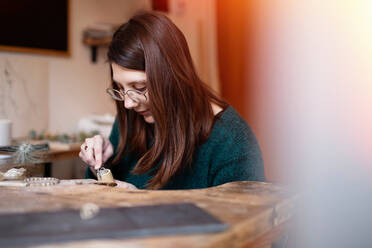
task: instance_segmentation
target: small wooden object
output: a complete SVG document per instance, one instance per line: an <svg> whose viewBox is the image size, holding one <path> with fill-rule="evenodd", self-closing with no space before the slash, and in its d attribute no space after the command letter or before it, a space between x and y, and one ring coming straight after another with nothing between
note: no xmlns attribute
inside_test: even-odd
<svg viewBox="0 0 372 248"><path fill-rule="evenodd" d="M99 38L89 37L84 37L83 39L83 43L90 46L91 48L91 60L94 64L97 60L97 48L100 46L108 46L110 43L112 38L110 37Z"/></svg>
<svg viewBox="0 0 372 248"><path fill-rule="evenodd" d="M101 167L97 172L98 185L99 184L107 185L110 186L115 186L117 185L110 170L103 167Z"/></svg>

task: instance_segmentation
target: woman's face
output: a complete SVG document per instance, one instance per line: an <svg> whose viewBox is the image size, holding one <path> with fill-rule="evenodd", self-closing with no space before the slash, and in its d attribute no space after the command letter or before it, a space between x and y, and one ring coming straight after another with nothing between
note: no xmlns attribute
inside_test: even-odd
<svg viewBox="0 0 372 248"><path fill-rule="evenodd" d="M146 86L146 82L147 78L145 72L141 71L128 69L118 65L112 62L113 78L114 82L115 82L123 93L127 93L128 90L133 90L137 92L146 92L145 95L147 100L141 101L135 101L126 94L125 95L124 108L131 109L135 111L139 114L143 116L144 120L148 123L154 123L154 119L149 109L149 103L147 90Z"/></svg>

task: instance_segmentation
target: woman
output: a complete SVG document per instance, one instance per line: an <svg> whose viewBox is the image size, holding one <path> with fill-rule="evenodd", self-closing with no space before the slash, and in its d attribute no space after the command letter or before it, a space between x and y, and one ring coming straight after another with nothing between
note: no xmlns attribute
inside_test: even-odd
<svg viewBox="0 0 372 248"><path fill-rule="evenodd" d="M82 160L91 166L91 170L87 169L87 176L92 178L96 177L93 172L101 167L103 163L110 168L120 186L132 188L165 189L180 189L203 188L240 180L264 180L263 164L259 147L254 135L246 123L233 108L224 102L207 88L197 75L190 54L185 38L181 32L166 16L156 13L143 13L135 16L117 30L109 47L108 58L111 67L112 87L106 90L116 102L117 115L109 140L98 135L85 141L79 154Z"/></svg>

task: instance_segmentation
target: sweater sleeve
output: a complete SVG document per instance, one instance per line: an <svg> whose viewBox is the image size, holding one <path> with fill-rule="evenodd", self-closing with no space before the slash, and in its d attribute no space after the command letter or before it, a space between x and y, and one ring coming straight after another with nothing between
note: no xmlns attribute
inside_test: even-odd
<svg viewBox="0 0 372 248"><path fill-rule="evenodd" d="M224 164L219 165L214 175L212 186L215 186L234 181L265 181L263 166L261 156L256 155L258 156L253 159L248 156L243 156L231 161Z"/></svg>
<svg viewBox="0 0 372 248"><path fill-rule="evenodd" d="M265 181L264 168L261 151L257 140L253 132L246 122L241 119L235 120L224 123L223 127L219 131L219 137L216 141L216 145L214 151L214 164L212 165L210 173L211 177L210 186L215 186L234 181Z"/></svg>

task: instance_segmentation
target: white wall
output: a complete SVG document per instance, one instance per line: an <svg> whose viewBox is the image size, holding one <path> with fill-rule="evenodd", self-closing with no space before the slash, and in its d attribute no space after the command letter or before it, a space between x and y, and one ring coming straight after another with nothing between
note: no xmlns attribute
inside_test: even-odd
<svg viewBox="0 0 372 248"><path fill-rule="evenodd" d="M14 137L24 136L28 135L29 130L33 128L39 131L47 129L49 116L48 99L49 77L49 66L48 61L42 58L35 58L32 56L23 56L19 54L0 53L0 119L9 119L13 122L12 129L12 133Z"/></svg>

